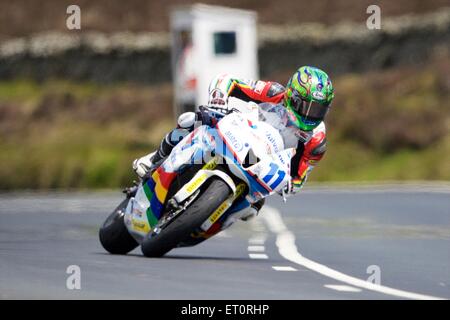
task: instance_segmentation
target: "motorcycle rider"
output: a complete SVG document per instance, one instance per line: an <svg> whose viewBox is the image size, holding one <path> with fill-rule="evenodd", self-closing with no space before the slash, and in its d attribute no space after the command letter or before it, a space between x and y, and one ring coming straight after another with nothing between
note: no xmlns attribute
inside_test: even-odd
<svg viewBox="0 0 450 320"><path fill-rule="evenodd" d="M246 101L252 101L256 103L269 103L281 105L285 108L293 122L302 134L297 137L298 141L296 153L291 162L291 180L285 191L289 194L295 194L301 189L315 165L320 161L326 150L326 132L323 120L329 109L334 96L334 92L331 80L325 72L317 68L309 66L304 66L299 68L289 80L286 87L276 82L256 80L246 80L237 78L227 74L220 75L213 79L209 87L209 96L208 107L220 111L225 114L229 112L227 103L230 96ZM194 124L199 121L204 124L213 125L219 120L204 110L196 112L187 112L180 115L177 122L177 127L167 134L162 141L157 151L135 160L133 164L133 169L142 178L149 172L161 164L170 153L175 145L194 129ZM240 218L244 220L256 215L263 205L263 200L251 206Z"/></svg>

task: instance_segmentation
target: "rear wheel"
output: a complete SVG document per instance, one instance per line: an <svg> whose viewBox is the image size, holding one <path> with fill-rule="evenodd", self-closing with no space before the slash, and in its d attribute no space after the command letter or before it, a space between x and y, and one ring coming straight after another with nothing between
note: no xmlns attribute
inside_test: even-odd
<svg viewBox="0 0 450 320"><path fill-rule="evenodd" d="M162 229L159 233L155 234L151 232L145 238L141 246L143 254L148 257L161 257L176 246L181 242L189 237L191 233L203 223L228 197L231 193L230 189L224 181L218 178L212 178L210 183L205 190L185 211L166 227Z"/></svg>
<svg viewBox="0 0 450 320"><path fill-rule="evenodd" d="M131 236L124 222L124 216L125 210L128 204L129 198L125 198L119 205L110 215L106 220L102 226L99 231L99 235L100 241L104 249L113 254L125 254L136 248L138 245L137 241Z"/></svg>

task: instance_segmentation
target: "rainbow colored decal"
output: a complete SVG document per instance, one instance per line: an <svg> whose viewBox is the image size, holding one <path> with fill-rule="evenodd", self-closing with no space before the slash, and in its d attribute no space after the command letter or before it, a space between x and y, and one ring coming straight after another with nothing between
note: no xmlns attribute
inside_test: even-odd
<svg viewBox="0 0 450 320"><path fill-rule="evenodd" d="M152 228L156 225L161 216L163 212L164 205L167 195L168 190L170 185L177 174L176 172L165 172L163 167L159 167L153 174L151 178L144 184L143 188L146 195L150 203L146 213L149 223Z"/></svg>

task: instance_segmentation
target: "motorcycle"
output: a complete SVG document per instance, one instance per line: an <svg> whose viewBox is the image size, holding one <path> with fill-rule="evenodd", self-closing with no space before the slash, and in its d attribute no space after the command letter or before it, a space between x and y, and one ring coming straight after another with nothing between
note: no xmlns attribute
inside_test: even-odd
<svg viewBox="0 0 450 320"><path fill-rule="evenodd" d="M228 227L240 218L239 213L251 204L276 193L283 195L285 186L290 180L290 163L295 151L294 143L285 142L286 131L290 130L286 116L279 110L265 109L251 102L242 110L224 115L214 127L203 125L198 127L175 146L166 160L145 179L135 186L126 190L126 197L106 220L98 233L103 248L113 254L126 254L141 244L142 253L148 257L160 257L174 248L195 245L209 238ZM217 112L207 107L203 107L209 112Z"/></svg>

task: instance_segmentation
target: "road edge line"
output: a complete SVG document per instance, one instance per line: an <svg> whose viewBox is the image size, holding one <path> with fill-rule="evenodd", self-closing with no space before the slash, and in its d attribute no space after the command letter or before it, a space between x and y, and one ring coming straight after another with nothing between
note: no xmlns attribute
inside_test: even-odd
<svg viewBox="0 0 450 320"><path fill-rule="evenodd" d="M340 272L302 256L299 252L295 244L295 237L293 233L287 229L278 210L269 206L265 206L261 215L270 231L276 234L276 243L279 253L283 258L315 272L338 281L346 283L353 286L393 296L410 299L423 300L447 300L443 298L427 295L396 289L389 287L372 283Z"/></svg>

